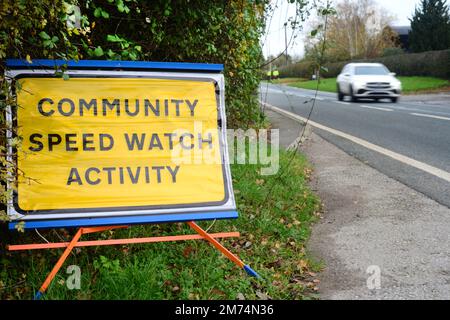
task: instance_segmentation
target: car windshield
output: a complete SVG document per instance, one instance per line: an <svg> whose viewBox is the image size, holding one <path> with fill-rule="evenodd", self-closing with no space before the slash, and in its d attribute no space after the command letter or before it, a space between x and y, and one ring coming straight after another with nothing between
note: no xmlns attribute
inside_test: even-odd
<svg viewBox="0 0 450 320"><path fill-rule="evenodd" d="M388 74L388 70L385 67L381 66L357 66L359 67L355 67L355 75L386 75Z"/></svg>

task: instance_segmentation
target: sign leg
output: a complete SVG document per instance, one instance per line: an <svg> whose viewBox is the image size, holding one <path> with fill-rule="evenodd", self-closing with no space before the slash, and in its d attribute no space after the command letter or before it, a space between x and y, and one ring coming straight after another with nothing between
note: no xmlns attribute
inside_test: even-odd
<svg viewBox="0 0 450 320"><path fill-rule="evenodd" d="M204 230L194 222L190 221L191 222L187 222L188 225L220 251L229 259L239 267L244 269L248 275L258 278L261 278L257 272L252 269L249 265L245 265L243 261L241 260L235 255L227 249L215 239L212 237Z"/></svg>
<svg viewBox="0 0 450 320"><path fill-rule="evenodd" d="M34 299L39 300L45 292L52 281L65 261L72 250L73 249L83 233L83 228L79 228L78 230L72 239L55 265L52 270L48 275L46 279L40 288L38 292L36 292Z"/></svg>

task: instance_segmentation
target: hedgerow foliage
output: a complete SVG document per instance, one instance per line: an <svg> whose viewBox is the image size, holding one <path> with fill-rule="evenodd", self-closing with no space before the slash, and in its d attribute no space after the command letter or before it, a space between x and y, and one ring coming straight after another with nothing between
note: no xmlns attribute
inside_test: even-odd
<svg viewBox="0 0 450 320"><path fill-rule="evenodd" d="M371 59L358 59L350 61L346 61L330 63L326 63L321 73L324 78L336 77L347 63L354 62L377 62L382 63L387 66L390 71L395 72L401 76L430 76L447 79L450 79L450 50L444 50L440 51L433 51L411 54L401 54L382 57ZM310 78L314 71L314 66L313 62L301 62L280 69L280 77L295 77Z"/></svg>
<svg viewBox="0 0 450 320"><path fill-rule="evenodd" d="M248 126L257 124L260 119L254 96L259 80L257 71L261 57L259 38L263 30L265 1L196 1L182 0L164 1L111 0L95 1L87 0L73 1L81 10L81 24L79 28L67 28L66 23L69 10L66 2L59 0L54 1L46 0L33 1L27 0L2 0L0 28L0 58L3 62L6 57L36 58L143 60L224 63L227 83L228 113L231 125Z"/></svg>
<svg viewBox="0 0 450 320"><path fill-rule="evenodd" d="M10 90L11 83L5 76L5 58L20 58L30 60L41 58L71 60L88 59L140 60L221 63L225 65L226 93L226 108L230 127L250 127L259 126L263 120L259 110L256 93L259 82L259 64L262 56L259 39L263 31L265 10L268 0L241 1L235 0L226 1L160 0L147 1L127 0L72 0L68 1L56 0L1 0L0 13L0 125L2 132L0 144L1 162L1 179L0 201L3 205L9 198L4 186L9 175L15 170L13 164L7 167L5 140L6 129L5 112L7 104L15 107L14 97ZM63 70L54 70L65 78ZM77 5L79 15L72 5ZM15 143L19 146L20 140L16 139ZM5 218L3 209L0 217ZM68 19L74 23L68 24Z"/></svg>
<svg viewBox="0 0 450 320"><path fill-rule="evenodd" d="M261 49L259 45L259 37L263 31L264 1L195 1L181 0L167 1L163 0L153 1L132 1L126 2L109 0L105 1L81 1L80 7L90 7L86 12L87 18L91 22L92 30L90 38L96 49L85 47L89 54L101 59L118 59L221 63L225 64L227 115L231 126L247 127L257 125L261 120L255 94L259 81L257 72L261 56Z"/></svg>
<svg viewBox="0 0 450 320"><path fill-rule="evenodd" d="M1 183L0 196L0 204L2 205L6 203L10 195L5 189L7 179L14 186L13 176L15 172L14 159L9 165L6 156L6 127L5 118L7 104L16 109L14 97L11 90L11 83L5 74L5 58L22 58L31 61L33 57L57 59L79 59L80 51L76 44L86 39L89 32L89 26L86 20L80 21L80 27L76 29L68 28L66 24L67 16L67 6L62 0L43 0L35 1L1 0L0 13L0 127L1 131L0 142L0 179ZM20 139L16 137L10 141L13 146L20 146ZM3 207L0 211L0 220L7 219Z"/></svg>

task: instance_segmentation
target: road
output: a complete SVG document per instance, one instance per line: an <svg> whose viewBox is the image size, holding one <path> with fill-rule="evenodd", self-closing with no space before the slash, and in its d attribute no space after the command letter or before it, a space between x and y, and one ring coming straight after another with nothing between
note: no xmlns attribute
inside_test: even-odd
<svg viewBox="0 0 450 320"><path fill-rule="evenodd" d="M390 177L424 194L445 206L450 207L450 102L449 95L436 96L432 100L422 96L401 98L399 103L392 103L388 100L377 102L368 100L352 103L347 100L342 102L337 101L335 94L322 92L318 92L314 102L314 91L272 84L262 83L260 87L260 100L270 106L274 106L306 119L314 103L314 107L310 119L315 124L313 130L320 136L346 152Z"/></svg>

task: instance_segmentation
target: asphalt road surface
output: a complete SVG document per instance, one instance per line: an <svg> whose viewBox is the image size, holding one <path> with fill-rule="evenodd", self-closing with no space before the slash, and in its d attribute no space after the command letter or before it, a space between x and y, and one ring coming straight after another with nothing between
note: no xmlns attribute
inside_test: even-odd
<svg viewBox="0 0 450 320"><path fill-rule="evenodd" d="M449 208L450 206L450 95L442 95L407 97L402 97L398 103L393 103L388 100L379 101L363 100L353 103L347 100L338 102L335 94L307 90L272 84L262 83L260 87L260 100L267 105L273 106L304 118L307 118L314 103L310 120L319 125L313 126L314 132L346 152L383 173L426 195Z"/></svg>

